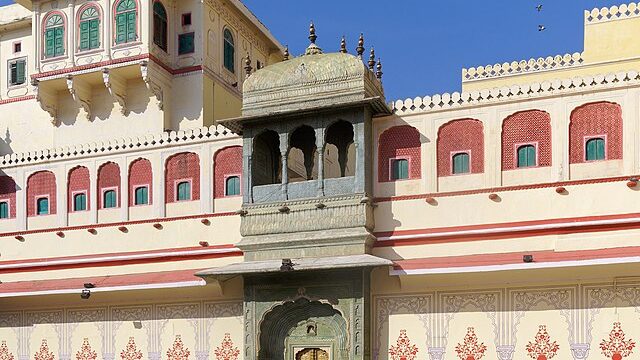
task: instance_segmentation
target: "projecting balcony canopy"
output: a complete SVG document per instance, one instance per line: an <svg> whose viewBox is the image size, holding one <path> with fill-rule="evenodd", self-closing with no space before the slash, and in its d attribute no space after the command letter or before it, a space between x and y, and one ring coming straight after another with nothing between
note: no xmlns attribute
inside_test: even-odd
<svg viewBox="0 0 640 360"><path fill-rule="evenodd" d="M292 267L288 272L294 272L343 269L362 268L372 268L384 266L393 266L393 261L366 254L359 255L291 259ZM282 273L283 260L266 260L264 261L252 261L233 264L218 268L206 270L196 273L196 276L206 279L211 278L224 281L239 275L263 275L275 273Z"/></svg>

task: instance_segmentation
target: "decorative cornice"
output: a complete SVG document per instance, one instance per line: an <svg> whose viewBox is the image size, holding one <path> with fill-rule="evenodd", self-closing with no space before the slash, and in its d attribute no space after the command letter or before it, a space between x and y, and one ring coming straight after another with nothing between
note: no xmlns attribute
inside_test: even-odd
<svg viewBox="0 0 640 360"><path fill-rule="evenodd" d="M57 148L10 154L0 157L0 165L6 168L21 165L29 165L60 160L66 160L101 155L108 155L138 150L158 148L173 146L199 143L204 141L216 139L220 140L238 137L222 125L213 125L211 126L185 130L166 132L159 134L142 135L137 137L113 139L86 144L71 145Z"/></svg>
<svg viewBox="0 0 640 360"><path fill-rule="evenodd" d="M513 61L513 62L498 63L490 65L466 68L462 68L462 81L467 82L486 79L495 78L511 75L518 75L565 68L578 66L584 63L582 53L559 55L543 58L532 58L528 60Z"/></svg>
<svg viewBox="0 0 640 360"><path fill-rule="evenodd" d="M404 115L442 111L477 106L546 97L577 94L605 89L629 87L640 85L640 74L634 70L605 74L591 76L577 76L573 78L550 80L521 85L504 86L504 87L463 92L446 93L412 99L398 100L390 104L395 114Z"/></svg>
<svg viewBox="0 0 640 360"><path fill-rule="evenodd" d="M599 9L595 8L590 11L585 10L584 14L585 20L585 24L589 24L636 17L640 16L640 3L630 2L632 3L617 6L605 7Z"/></svg>

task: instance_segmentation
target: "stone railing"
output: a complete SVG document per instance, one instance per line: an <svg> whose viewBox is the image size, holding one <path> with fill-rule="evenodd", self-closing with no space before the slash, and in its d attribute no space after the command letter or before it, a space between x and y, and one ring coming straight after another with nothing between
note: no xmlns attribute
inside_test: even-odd
<svg viewBox="0 0 640 360"><path fill-rule="evenodd" d="M569 94L602 89L640 85L640 74L634 70L630 71L591 76L579 76L569 79L559 79L514 86L462 92L446 93L412 99L398 100L390 104L395 114L402 115L435 111L441 111L478 105L521 100L531 98Z"/></svg>
<svg viewBox="0 0 640 360"><path fill-rule="evenodd" d="M187 130L166 132L159 134L151 134L143 136L115 139L92 143L66 146L53 149L48 149L19 153L10 154L0 157L0 166L8 167L22 165L28 165L59 160L64 160L82 157L91 156L107 155L117 153L139 150L194 143L212 139L220 139L231 138L237 136L228 129L220 125L213 125L209 127L204 127Z"/></svg>
<svg viewBox="0 0 640 360"><path fill-rule="evenodd" d="M573 54L557 55L552 57L540 58L533 58L528 60L514 61L510 63L506 62L502 64L498 64L467 68L462 69L462 82L493 78L512 75L517 75L542 71L559 69L581 65L583 61L582 53L575 53Z"/></svg>
<svg viewBox="0 0 640 360"><path fill-rule="evenodd" d="M613 20L635 17L640 16L640 3L631 2L631 3L618 6L604 7L599 9L595 8L590 11L585 11L585 24L595 23Z"/></svg>

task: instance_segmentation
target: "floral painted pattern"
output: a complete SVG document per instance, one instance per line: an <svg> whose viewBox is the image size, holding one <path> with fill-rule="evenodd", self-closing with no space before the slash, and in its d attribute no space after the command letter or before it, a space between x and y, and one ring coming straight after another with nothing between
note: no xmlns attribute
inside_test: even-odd
<svg viewBox="0 0 640 360"><path fill-rule="evenodd" d="M456 346L455 350L459 359L464 360L480 360L485 354L487 348L483 343L479 343L473 327L469 327L467 333L464 338L464 341Z"/></svg>
<svg viewBox="0 0 640 360"><path fill-rule="evenodd" d="M613 324L613 328L609 335L609 339L604 339L600 344L600 348L604 356L613 360L621 360L631 355L636 344L632 339L626 339L626 335L622 329L620 321Z"/></svg>
<svg viewBox="0 0 640 360"><path fill-rule="evenodd" d="M6 343L6 341L2 341L1 345L0 346L0 360L14 360L14 356L10 353L8 347Z"/></svg>
<svg viewBox="0 0 640 360"><path fill-rule="evenodd" d="M92 349L90 344L88 338L84 338L83 345L82 343L81 350L76 353L76 360L96 360L97 356L97 353Z"/></svg>
<svg viewBox="0 0 640 360"><path fill-rule="evenodd" d="M237 360L240 353L240 351L234 344L229 333L226 333L221 345L214 350L215 355L217 360Z"/></svg>
<svg viewBox="0 0 640 360"><path fill-rule="evenodd" d="M389 353L392 360L415 360L419 351L418 347L414 344L411 343L411 341L407 335L405 330L401 330L395 346L391 346Z"/></svg>
<svg viewBox="0 0 640 360"><path fill-rule="evenodd" d="M190 355L190 351L185 347L180 335L176 335L176 337L172 347L167 352L167 360L187 360Z"/></svg>
<svg viewBox="0 0 640 360"><path fill-rule="evenodd" d="M559 346L556 341L551 342L551 338L547 330L546 325L540 325L537 333L533 342L529 342L526 348L528 354L532 359L541 360L548 360L553 358L556 356L559 349Z"/></svg>
<svg viewBox="0 0 640 360"><path fill-rule="evenodd" d="M120 355L122 360L141 360L143 356L142 351L138 350L135 341L134 337L130 337L125 349L121 351Z"/></svg>
<svg viewBox="0 0 640 360"><path fill-rule="evenodd" d="M55 358L54 354L49 349L46 339L43 339L40 347L39 351L35 353L34 358L36 360L54 360Z"/></svg>

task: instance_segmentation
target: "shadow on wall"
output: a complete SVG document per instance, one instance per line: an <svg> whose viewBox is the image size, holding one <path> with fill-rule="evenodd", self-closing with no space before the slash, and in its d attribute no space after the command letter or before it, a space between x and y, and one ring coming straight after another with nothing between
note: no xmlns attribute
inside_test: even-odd
<svg viewBox="0 0 640 360"><path fill-rule="evenodd" d="M0 139L0 156L8 155L9 154L13 154L14 152L11 146L12 140L11 141L11 136L8 126L6 129L4 138Z"/></svg>

